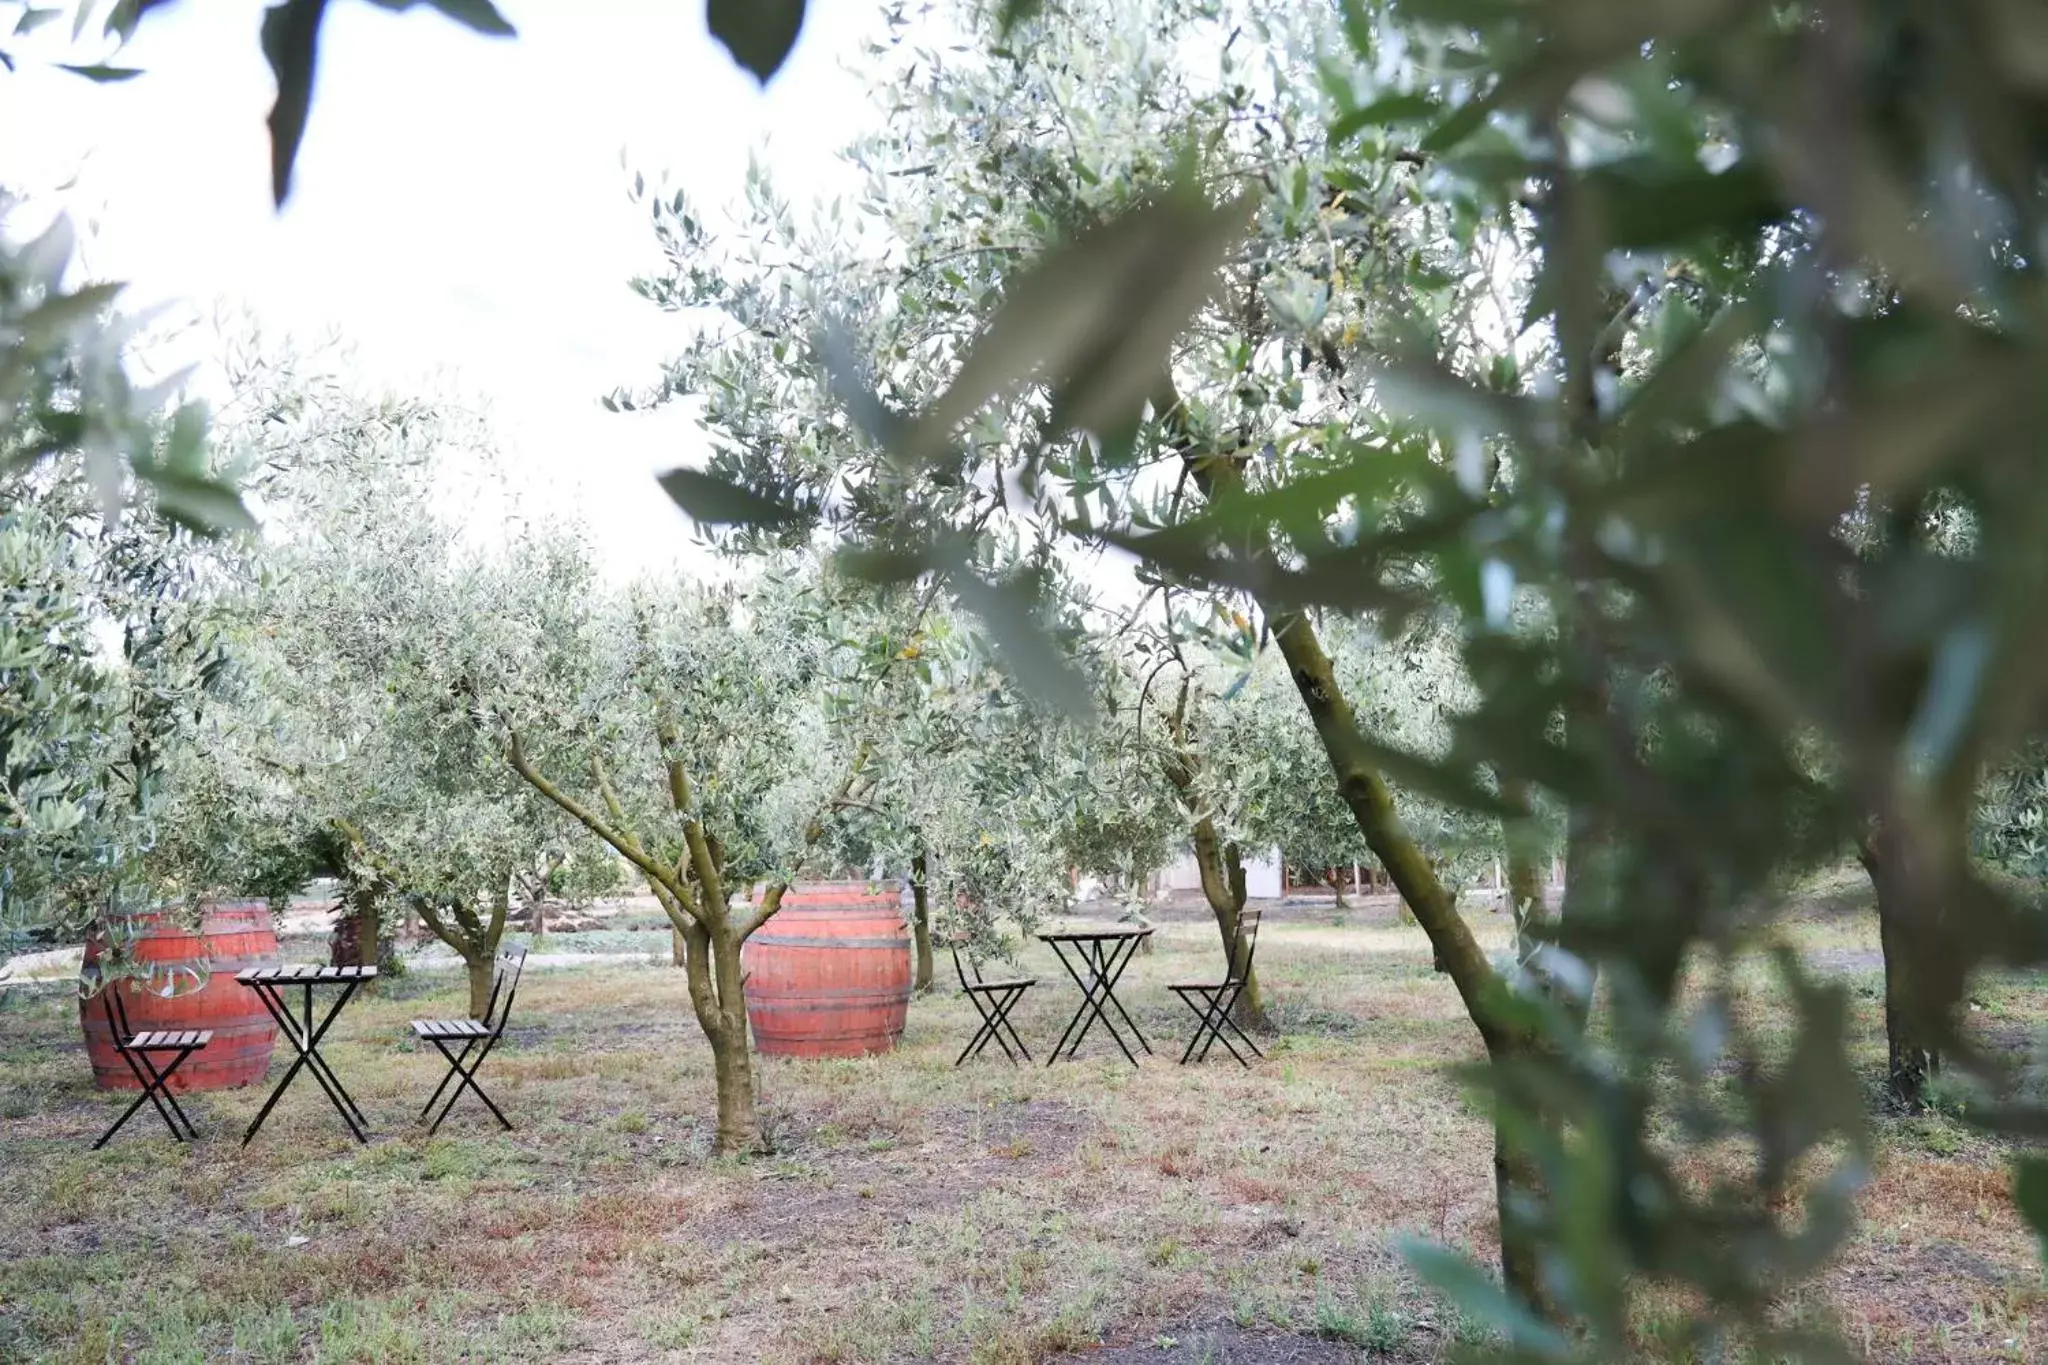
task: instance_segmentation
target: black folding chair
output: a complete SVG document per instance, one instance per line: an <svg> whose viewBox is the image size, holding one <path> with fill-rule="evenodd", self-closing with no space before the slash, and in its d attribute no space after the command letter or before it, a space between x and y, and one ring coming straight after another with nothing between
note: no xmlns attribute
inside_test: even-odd
<svg viewBox="0 0 2048 1365"><path fill-rule="evenodd" d="M968 962L962 963L960 944L956 939L951 948L962 991L983 1018L982 1026L956 1060L956 1067L985 1049L987 1042L993 1039L1015 1066L1019 1053L1026 1062L1032 1059L1008 1018L1009 1012L1030 988L1038 983L1035 978L984 979L970 952ZM1002 1037L1006 1030L1009 1036L1008 1042ZM1015 1043L1016 1053L1011 1052L1011 1043Z"/></svg>
<svg viewBox="0 0 2048 1365"><path fill-rule="evenodd" d="M142 1092L93 1145L91 1150L100 1150L147 1101L153 1104L176 1141L196 1140L199 1135L168 1086L172 1076L191 1055L206 1048L213 1035L212 1030L197 1030L132 1032L120 994L120 982L106 981L102 987L103 1004L116 1050L142 1087ZM159 1070L155 1058L168 1055L169 1063Z"/></svg>
<svg viewBox="0 0 2048 1365"><path fill-rule="evenodd" d="M1226 1028L1257 1056L1264 1055L1230 1016L1251 973L1261 913L1258 909L1241 909L1224 980L1212 983L1187 982L1168 986L1196 1013L1199 1022L1181 1057L1181 1063L1205 1060L1213 1043L1220 1040L1233 1057L1248 1068L1249 1062L1222 1032Z"/></svg>
<svg viewBox="0 0 2048 1365"><path fill-rule="evenodd" d="M424 1120L448 1085L449 1081L460 1080L430 1127L430 1134L437 1130L465 1089L473 1091L508 1132L513 1126L475 1080L476 1072L503 1034L527 951L523 946L503 950L496 960L492 989L484 1019L433 1019L412 1021L411 1028L419 1039L434 1043L451 1067L421 1112L420 1119ZM460 1054L452 1050L455 1043L463 1044Z"/></svg>

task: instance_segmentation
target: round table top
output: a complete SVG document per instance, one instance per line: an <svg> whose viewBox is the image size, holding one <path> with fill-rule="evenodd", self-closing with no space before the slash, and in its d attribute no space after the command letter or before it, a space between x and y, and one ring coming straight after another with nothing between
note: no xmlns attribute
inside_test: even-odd
<svg viewBox="0 0 2048 1365"><path fill-rule="evenodd" d="M1138 938L1152 935L1155 931L1154 926L1119 926L1093 929L1080 929L1045 931L1034 936L1042 941L1087 941Z"/></svg>

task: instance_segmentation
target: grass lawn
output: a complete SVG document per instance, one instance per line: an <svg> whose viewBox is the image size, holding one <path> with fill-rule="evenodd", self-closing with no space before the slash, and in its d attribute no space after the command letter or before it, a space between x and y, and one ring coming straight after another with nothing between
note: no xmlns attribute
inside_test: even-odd
<svg viewBox="0 0 2048 1365"><path fill-rule="evenodd" d="M1134 1071L1098 1036L1080 1063L1013 1069L996 1054L956 1071L951 1061L977 1021L951 984L913 1004L902 1049L878 1060L760 1066L774 1155L711 1160L711 1061L674 970L620 963L529 971L507 1041L483 1074L518 1130L506 1135L467 1097L436 1139L419 1135L412 1118L443 1070L438 1055L411 1045L406 1019L461 1010L460 977L420 970L350 1004L325 1049L376 1128L362 1149L304 1076L248 1150L237 1141L263 1092L213 1092L186 1101L203 1140L176 1147L147 1111L99 1154L85 1149L126 1099L93 1091L68 997L0 993L0 1360L94 1361L1043 1361L1430 1361L1476 1332L1408 1278L1392 1242L1415 1233L1492 1255L1491 1136L1441 1068L1477 1052L1476 1038L1420 936L1377 902L1351 912L1290 908L1268 915L1258 961L1284 1035L1249 1072L1216 1051L1204 1068L1173 1065L1189 1019L1162 983L1214 970L1215 931L1191 910L1171 916L1120 992L1159 1054ZM1868 1359L1963 1362L2048 1360L2048 1298L2034 1244L2010 1204L2001 1150L1941 1117L1881 1121L1881 1155L1854 1245L1790 1313L1833 1316ZM1811 958L1851 983L1870 1075L1882 1061L1875 920L1851 906L1816 909L1801 922ZM1076 1001L1072 986L1038 944L1025 957L1041 983L1014 1017L1041 1059ZM1992 1037L2025 1046L2048 1010L2048 987L1987 984L1977 1018ZM1474 919L1496 945L1504 926L1483 912Z"/></svg>

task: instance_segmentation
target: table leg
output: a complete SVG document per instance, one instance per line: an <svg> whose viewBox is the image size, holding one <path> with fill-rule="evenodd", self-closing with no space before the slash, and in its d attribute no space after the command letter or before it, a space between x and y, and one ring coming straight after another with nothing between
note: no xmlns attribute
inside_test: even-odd
<svg viewBox="0 0 2048 1365"><path fill-rule="evenodd" d="M1154 1055L1149 1044L1114 994L1115 987L1124 971L1133 960L1143 939L1134 937L1117 944L1111 945L1109 969L1105 987L1109 1001L1147 1054Z"/></svg>
<svg viewBox="0 0 2048 1365"><path fill-rule="evenodd" d="M1072 1041L1068 1051L1069 1060L1077 1060L1079 1049L1092 1025L1101 1014L1097 995L1101 974L1094 943L1075 943L1076 953L1088 976L1084 982L1077 974L1076 979L1083 991L1083 1002L1077 1017L1079 1028Z"/></svg>
<svg viewBox="0 0 2048 1365"><path fill-rule="evenodd" d="M339 994L329 1008L319 1028L311 1033L309 1045L309 1066L340 1108L344 1103L359 1125L367 1126L368 1120L342 1085L338 1076L317 1049L326 1032L360 983L350 981L343 983ZM312 985L307 984L307 1019L311 1018L311 997Z"/></svg>
<svg viewBox="0 0 2048 1365"><path fill-rule="evenodd" d="M276 997L267 982L244 983L255 993L279 1026L280 1030L293 1045L297 1055L284 1076L266 1099L245 1134L242 1145L246 1146L256 1134L304 1062L304 1048L298 1032L298 1024L280 998Z"/></svg>
<svg viewBox="0 0 2048 1365"><path fill-rule="evenodd" d="M243 1140L244 1147L253 1139L302 1066L309 1069L359 1142L367 1144L367 1139L358 1123L361 1113L339 1085L338 1078L330 1080L331 1070L317 1052L317 1045L351 994L356 983L347 982L317 1029L312 1026L312 983L304 983L304 1026L294 1017L290 1007L269 983L250 983L298 1054L255 1117Z"/></svg>
<svg viewBox="0 0 2048 1365"><path fill-rule="evenodd" d="M1136 1067L1136 1059L1114 1026L1103 1014L1103 986L1105 969L1110 959L1104 957L1100 945L1076 944L1077 951L1090 977L1086 981L1060 950L1057 939L1052 945L1061 962L1083 993L1083 1002L1067 1029L1070 1034L1078 1024L1079 1031L1068 1045L1066 1033L1061 1040L1070 1060L1075 1059L1089 1029L1096 1020L1100 1019L1127 1059ZM1059 1056L1057 1046L1047 1066Z"/></svg>
<svg viewBox="0 0 2048 1365"><path fill-rule="evenodd" d="M357 982L349 981L342 984L340 991L328 1008L319 1026L310 1032L306 1046L306 1059L308 1068L358 1141L366 1144L367 1139L363 1131L368 1122L341 1084L337 1075L318 1051L319 1044L356 988ZM309 1024L312 1018L312 1001L313 983L303 983L305 992L305 1017Z"/></svg>
<svg viewBox="0 0 2048 1365"><path fill-rule="evenodd" d="M1085 1008L1085 986L1084 991L1084 1003L1071 1018L1050 1053L1048 1060L1049 1068L1065 1047L1072 1032L1079 1022L1081 1010ZM1052 948L1056 958L1079 987L1083 985L1080 978L1069 965L1058 941L1048 941L1048 946Z"/></svg>
<svg viewBox="0 0 2048 1365"><path fill-rule="evenodd" d="M1085 951L1095 988L1092 992L1092 1014L1074 1043L1072 1051L1076 1054L1089 1028L1099 1019L1132 1065L1137 1066L1136 1059L1120 1033L1104 1011L1104 1004L1115 1005L1119 1014L1124 1013L1112 994L1115 980L1134 949L1136 939L1099 941L1087 945ZM1149 1045L1145 1045L1149 1056Z"/></svg>

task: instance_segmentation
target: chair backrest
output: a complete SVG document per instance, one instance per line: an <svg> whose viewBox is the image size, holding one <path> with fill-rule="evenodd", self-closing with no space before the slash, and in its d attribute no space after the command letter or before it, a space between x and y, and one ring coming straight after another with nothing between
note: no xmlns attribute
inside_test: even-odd
<svg viewBox="0 0 2048 1365"><path fill-rule="evenodd" d="M134 1035L129 1023L124 1004L120 998L123 979L103 977L101 989L104 1010L113 1034L114 1044L117 1050L125 1050L125 1045Z"/></svg>
<svg viewBox="0 0 2048 1365"><path fill-rule="evenodd" d="M950 941L951 952L961 987L965 990L982 982L982 977L971 951L964 963L961 952L963 939L956 937ZM971 966L974 981L969 982L969 972Z"/></svg>
<svg viewBox="0 0 2048 1365"><path fill-rule="evenodd" d="M1228 979L1233 982L1243 981L1251 972L1262 913L1258 908L1240 908L1228 972Z"/></svg>
<svg viewBox="0 0 2048 1365"><path fill-rule="evenodd" d="M483 1021L490 1029L493 1035L501 1035L508 1019L527 953L525 946L515 946L502 949L496 960L491 997Z"/></svg>

